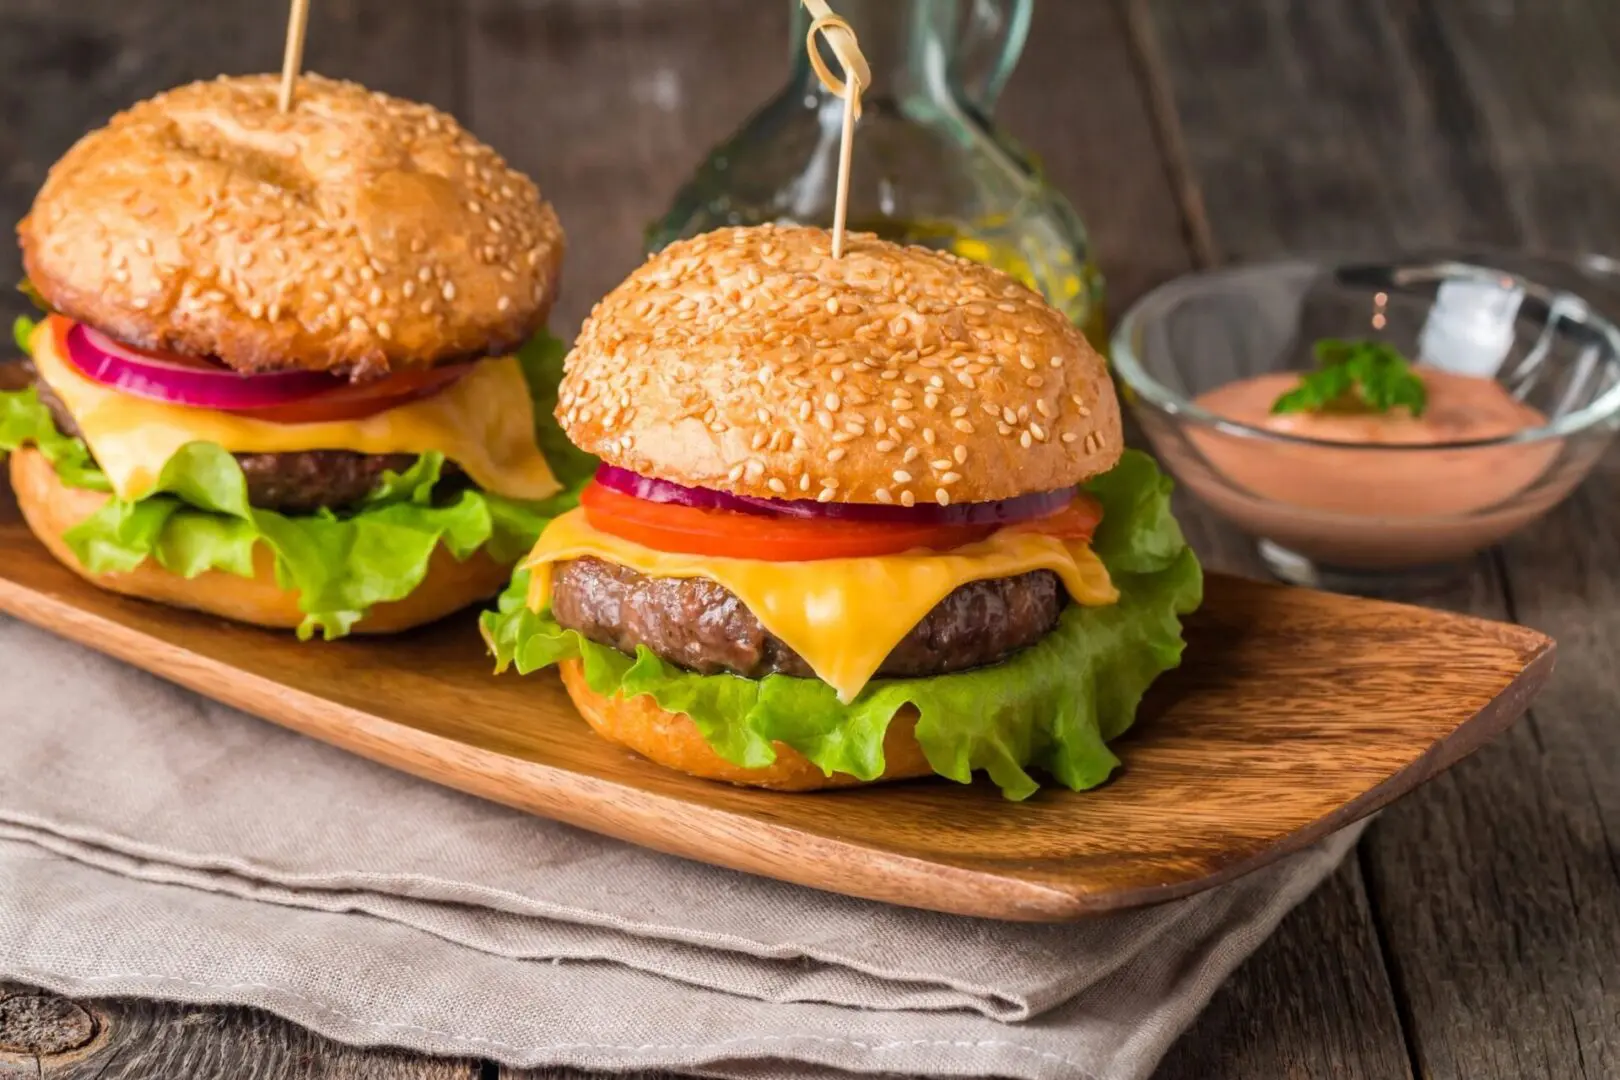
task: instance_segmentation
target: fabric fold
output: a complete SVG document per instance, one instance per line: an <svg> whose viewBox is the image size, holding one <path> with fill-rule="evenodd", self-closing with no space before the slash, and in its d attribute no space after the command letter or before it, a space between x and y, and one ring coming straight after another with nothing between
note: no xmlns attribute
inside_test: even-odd
<svg viewBox="0 0 1620 1080"><path fill-rule="evenodd" d="M571 1065L587 1069L668 1068L748 1078L819 1071L1118 1078L1143 1077L1224 977L1339 861L1359 830L1349 830L1245 879L1179 902L1065 926L1009 924L928 913L845 898L665 856L438 788L254 719L24 625L0 618L0 734L7 766L0 792L0 974L75 994L130 994L261 1006L344 1042L397 1044L428 1053L480 1055L516 1065Z"/></svg>

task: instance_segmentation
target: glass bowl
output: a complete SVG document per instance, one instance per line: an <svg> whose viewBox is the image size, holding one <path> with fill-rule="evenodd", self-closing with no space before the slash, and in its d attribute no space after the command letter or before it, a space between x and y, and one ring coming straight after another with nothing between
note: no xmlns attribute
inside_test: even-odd
<svg viewBox="0 0 1620 1080"><path fill-rule="evenodd" d="M1122 393L1160 460L1192 494L1253 536L1268 567L1285 581L1346 591L1382 592L1432 579L1544 514L1579 485L1620 426L1620 331L1584 296L1494 266L1442 258L1385 262L1294 259L1184 276L1148 294L1125 315L1112 340L1112 360ZM1325 338L1377 339L1432 369L1492 379L1502 389L1484 388L1535 410L1524 426L1493 437L1418 444L1332 440L1275 430L1257 416L1244 423L1205 395L1244 379L1314 368L1312 343Z"/></svg>

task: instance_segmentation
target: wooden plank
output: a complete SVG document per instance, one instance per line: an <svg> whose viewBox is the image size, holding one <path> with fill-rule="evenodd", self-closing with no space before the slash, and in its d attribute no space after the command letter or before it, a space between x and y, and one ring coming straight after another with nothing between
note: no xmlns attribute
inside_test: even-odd
<svg viewBox="0 0 1620 1080"><path fill-rule="evenodd" d="M189 1006L165 1002L119 999L75 1002L42 990L14 984L0 987L0 1077L9 1074L54 1080L145 1080L152 1077L182 1077L193 1080L290 1080L294 1077L333 1080L476 1080L481 1075L478 1062L463 1060L431 1060L396 1050L361 1049L337 1044L268 1013L253 1009Z"/></svg>
<svg viewBox="0 0 1620 1080"><path fill-rule="evenodd" d="M1502 562L1514 613L1520 621L1555 632L1565 643L1556 687L1507 746L1497 748L1435 791L1446 802L1376 848L1376 890L1406 902L1390 905L1389 936L1395 949L1437 960L1401 968L1423 1057L1437 1077L1611 1076L1620 1071L1620 993L1609 961L1620 952L1620 847L1620 737L1613 722L1620 689L1620 554L1613 541L1620 533L1620 447L1614 447L1576 497L1504 547ZM1620 10L1600 0L1580 0L1538 7L1533 17L1511 20L1493 5L1442 0L1407 12L1407 30L1449 61L1462 95L1476 104L1478 145L1501 176L1513 230L1531 249L1620 251L1620 214L1609 197L1620 174L1620 113L1613 107L1620 89L1612 58L1620 47ZM1444 908L1418 898L1435 895L1462 899Z"/></svg>
<svg viewBox="0 0 1620 1080"><path fill-rule="evenodd" d="M1398 606L1211 575L1202 608L1187 620L1189 645L1180 668L1164 677L1120 751L1127 765L1109 784L1080 794L1051 785L1025 803L1008 802L992 784L883 784L806 799L703 781L644 761L591 733L552 672L492 679L472 611L392 638L357 636L332 646L306 642L94 588L52 557L19 519L0 505L0 609L238 708L414 775L523 810L683 857L867 899L987 918L1062 922L1190 894L1252 870L1360 818L1448 767L1518 717L1551 669L1551 643L1531 631ZM1437 651L1457 657L1457 668L1437 670L1426 658Z"/></svg>
<svg viewBox="0 0 1620 1080"><path fill-rule="evenodd" d="M1345 1L1305 5L1152 3L1214 235L1232 252L1257 256L1284 248L1472 242L1615 246L1619 222L1598 193L1613 187L1616 85L1609 58L1620 40L1613 5L1571 2L1519 12L1475 0L1367 5ZM1363 848L1374 909L1391 955L1415 1063L1422 1074L1442 1077L1593 1076L1613 1074L1617 1003L1606 961L1620 950L1620 891L1615 888L1613 831L1620 790L1613 725L1620 560L1603 538L1620 534L1611 499L1619 478L1613 453L1596 479L1559 512L1506 545L1501 564L1517 616L1564 639L1561 676L1528 723L1430 788L1387 812ZM1465 589L1440 598L1450 606L1485 613L1506 611L1508 598L1488 567Z"/></svg>
<svg viewBox="0 0 1620 1080"><path fill-rule="evenodd" d="M588 309L642 260L645 229L663 213L679 185L706 154L781 85L788 55L787 5L757 0L662 0L654 4L609 0L563 0L537 5L498 0L468 0L469 25L467 111L471 126L536 181L557 209L570 240L561 298L551 320L554 333L570 340Z"/></svg>
<svg viewBox="0 0 1620 1080"><path fill-rule="evenodd" d="M1279 1077L1396 1078L1410 1076L1396 1010L1368 1003L1387 1003L1389 994L1369 914L1359 864L1352 858L1290 916L1220 991L1189 1031L1174 1045L1155 1075L1158 1080L1275 1080ZM1355 1023L1335 1022L1334 1016L1354 1017Z"/></svg>

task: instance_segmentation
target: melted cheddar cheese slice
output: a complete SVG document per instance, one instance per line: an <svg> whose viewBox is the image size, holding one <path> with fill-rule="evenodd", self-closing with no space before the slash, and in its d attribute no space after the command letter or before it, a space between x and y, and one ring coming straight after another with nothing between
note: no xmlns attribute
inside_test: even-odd
<svg viewBox="0 0 1620 1080"><path fill-rule="evenodd" d="M509 498L535 500L553 495L560 488L536 442L531 395L516 357L483 360L448 388L430 396L358 420L287 424L238 417L226 412L167 404L124 393L91 380L72 367L59 353L59 339L42 325L31 341L38 374L67 407L96 461L121 499L136 500L152 488L169 459L187 442L212 442L233 453L274 453L313 450L346 450L369 454L440 452L461 466L482 489Z"/></svg>
<svg viewBox="0 0 1620 1080"><path fill-rule="evenodd" d="M1056 572L1077 604L1097 606L1115 603L1119 596L1103 564L1086 544L1034 533L1001 531L977 543L942 552L922 550L889 556L784 562L698 556L659 551L598 531L578 508L551 521L524 565L531 573L528 607L538 612L549 607L552 564L588 556L623 565L651 578L711 578L739 597L766 629L786 643L847 703L865 686L891 651L947 594L965 583L1045 569Z"/></svg>

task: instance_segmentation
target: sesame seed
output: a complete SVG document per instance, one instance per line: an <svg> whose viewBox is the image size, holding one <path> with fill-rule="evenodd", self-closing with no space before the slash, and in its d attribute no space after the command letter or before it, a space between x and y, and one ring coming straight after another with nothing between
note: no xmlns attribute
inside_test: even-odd
<svg viewBox="0 0 1620 1080"><path fill-rule="evenodd" d="M727 475L729 481L734 483L741 478L745 470L742 464L734 465Z"/></svg>
<svg viewBox="0 0 1620 1080"><path fill-rule="evenodd" d="M1061 434L1061 439L1064 443L1069 444L1078 440L1078 436L1072 432L1065 432Z"/></svg>
<svg viewBox="0 0 1620 1080"><path fill-rule="evenodd" d="M881 503L886 504L892 504L894 501L893 497L887 488L878 488L874 493L875 498Z"/></svg>
<svg viewBox="0 0 1620 1080"><path fill-rule="evenodd" d="M894 481L898 484L904 484L909 483L912 479L911 474L904 470L895 470L892 475Z"/></svg>
<svg viewBox="0 0 1620 1080"><path fill-rule="evenodd" d="M950 496L948 492L945 488L941 487L935 491L935 499L940 506L948 506L950 503Z"/></svg>
<svg viewBox="0 0 1620 1080"><path fill-rule="evenodd" d="M1054 355L1050 359L1049 364L1054 369L1063 367L1063 360L1061 356Z"/></svg>
<svg viewBox="0 0 1620 1080"><path fill-rule="evenodd" d="M825 503L832 501L835 496L835 491L830 488L825 488L819 492L816 497L818 502Z"/></svg>
<svg viewBox="0 0 1620 1080"><path fill-rule="evenodd" d="M846 454L846 448L839 446L834 448L827 453L826 458L829 462L836 462L843 459Z"/></svg>
<svg viewBox="0 0 1620 1080"><path fill-rule="evenodd" d="M967 447L959 445L953 449L953 459L959 465L965 463L968 455Z"/></svg>
<svg viewBox="0 0 1620 1080"><path fill-rule="evenodd" d="M773 492L779 494L786 494L787 490L786 486L782 480L773 476L767 482L767 487Z"/></svg>
<svg viewBox="0 0 1620 1080"><path fill-rule="evenodd" d="M957 419L953 425L957 430L965 434L973 434L975 429L972 423L965 419Z"/></svg>
<svg viewBox="0 0 1620 1080"><path fill-rule="evenodd" d="M891 452L895 449L897 444L893 440L881 439L875 445L877 450L884 453Z"/></svg>
<svg viewBox="0 0 1620 1080"><path fill-rule="evenodd" d="M1043 417L1051 418L1054 414L1052 409L1045 399L1037 399L1036 404L1036 409Z"/></svg>
<svg viewBox="0 0 1620 1080"><path fill-rule="evenodd" d="M911 491L907 490L901 492L900 497L901 504L906 507L912 507L915 503L915 496Z"/></svg>
<svg viewBox="0 0 1620 1080"><path fill-rule="evenodd" d="M920 456L920 451L915 447L908 447L902 455L902 462L906 464L910 464Z"/></svg>
<svg viewBox="0 0 1620 1080"><path fill-rule="evenodd" d="M961 479L961 475L954 471L947 471L939 478L941 484L947 485L955 483Z"/></svg>
<svg viewBox="0 0 1620 1080"><path fill-rule="evenodd" d="M444 299L448 302L454 301L456 294L456 289L452 281L446 281L443 286L441 292Z"/></svg>
<svg viewBox="0 0 1620 1080"><path fill-rule="evenodd" d="M930 466L936 471L940 471L949 470L952 463L950 459L946 458L936 459L930 462Z"/></svg>

